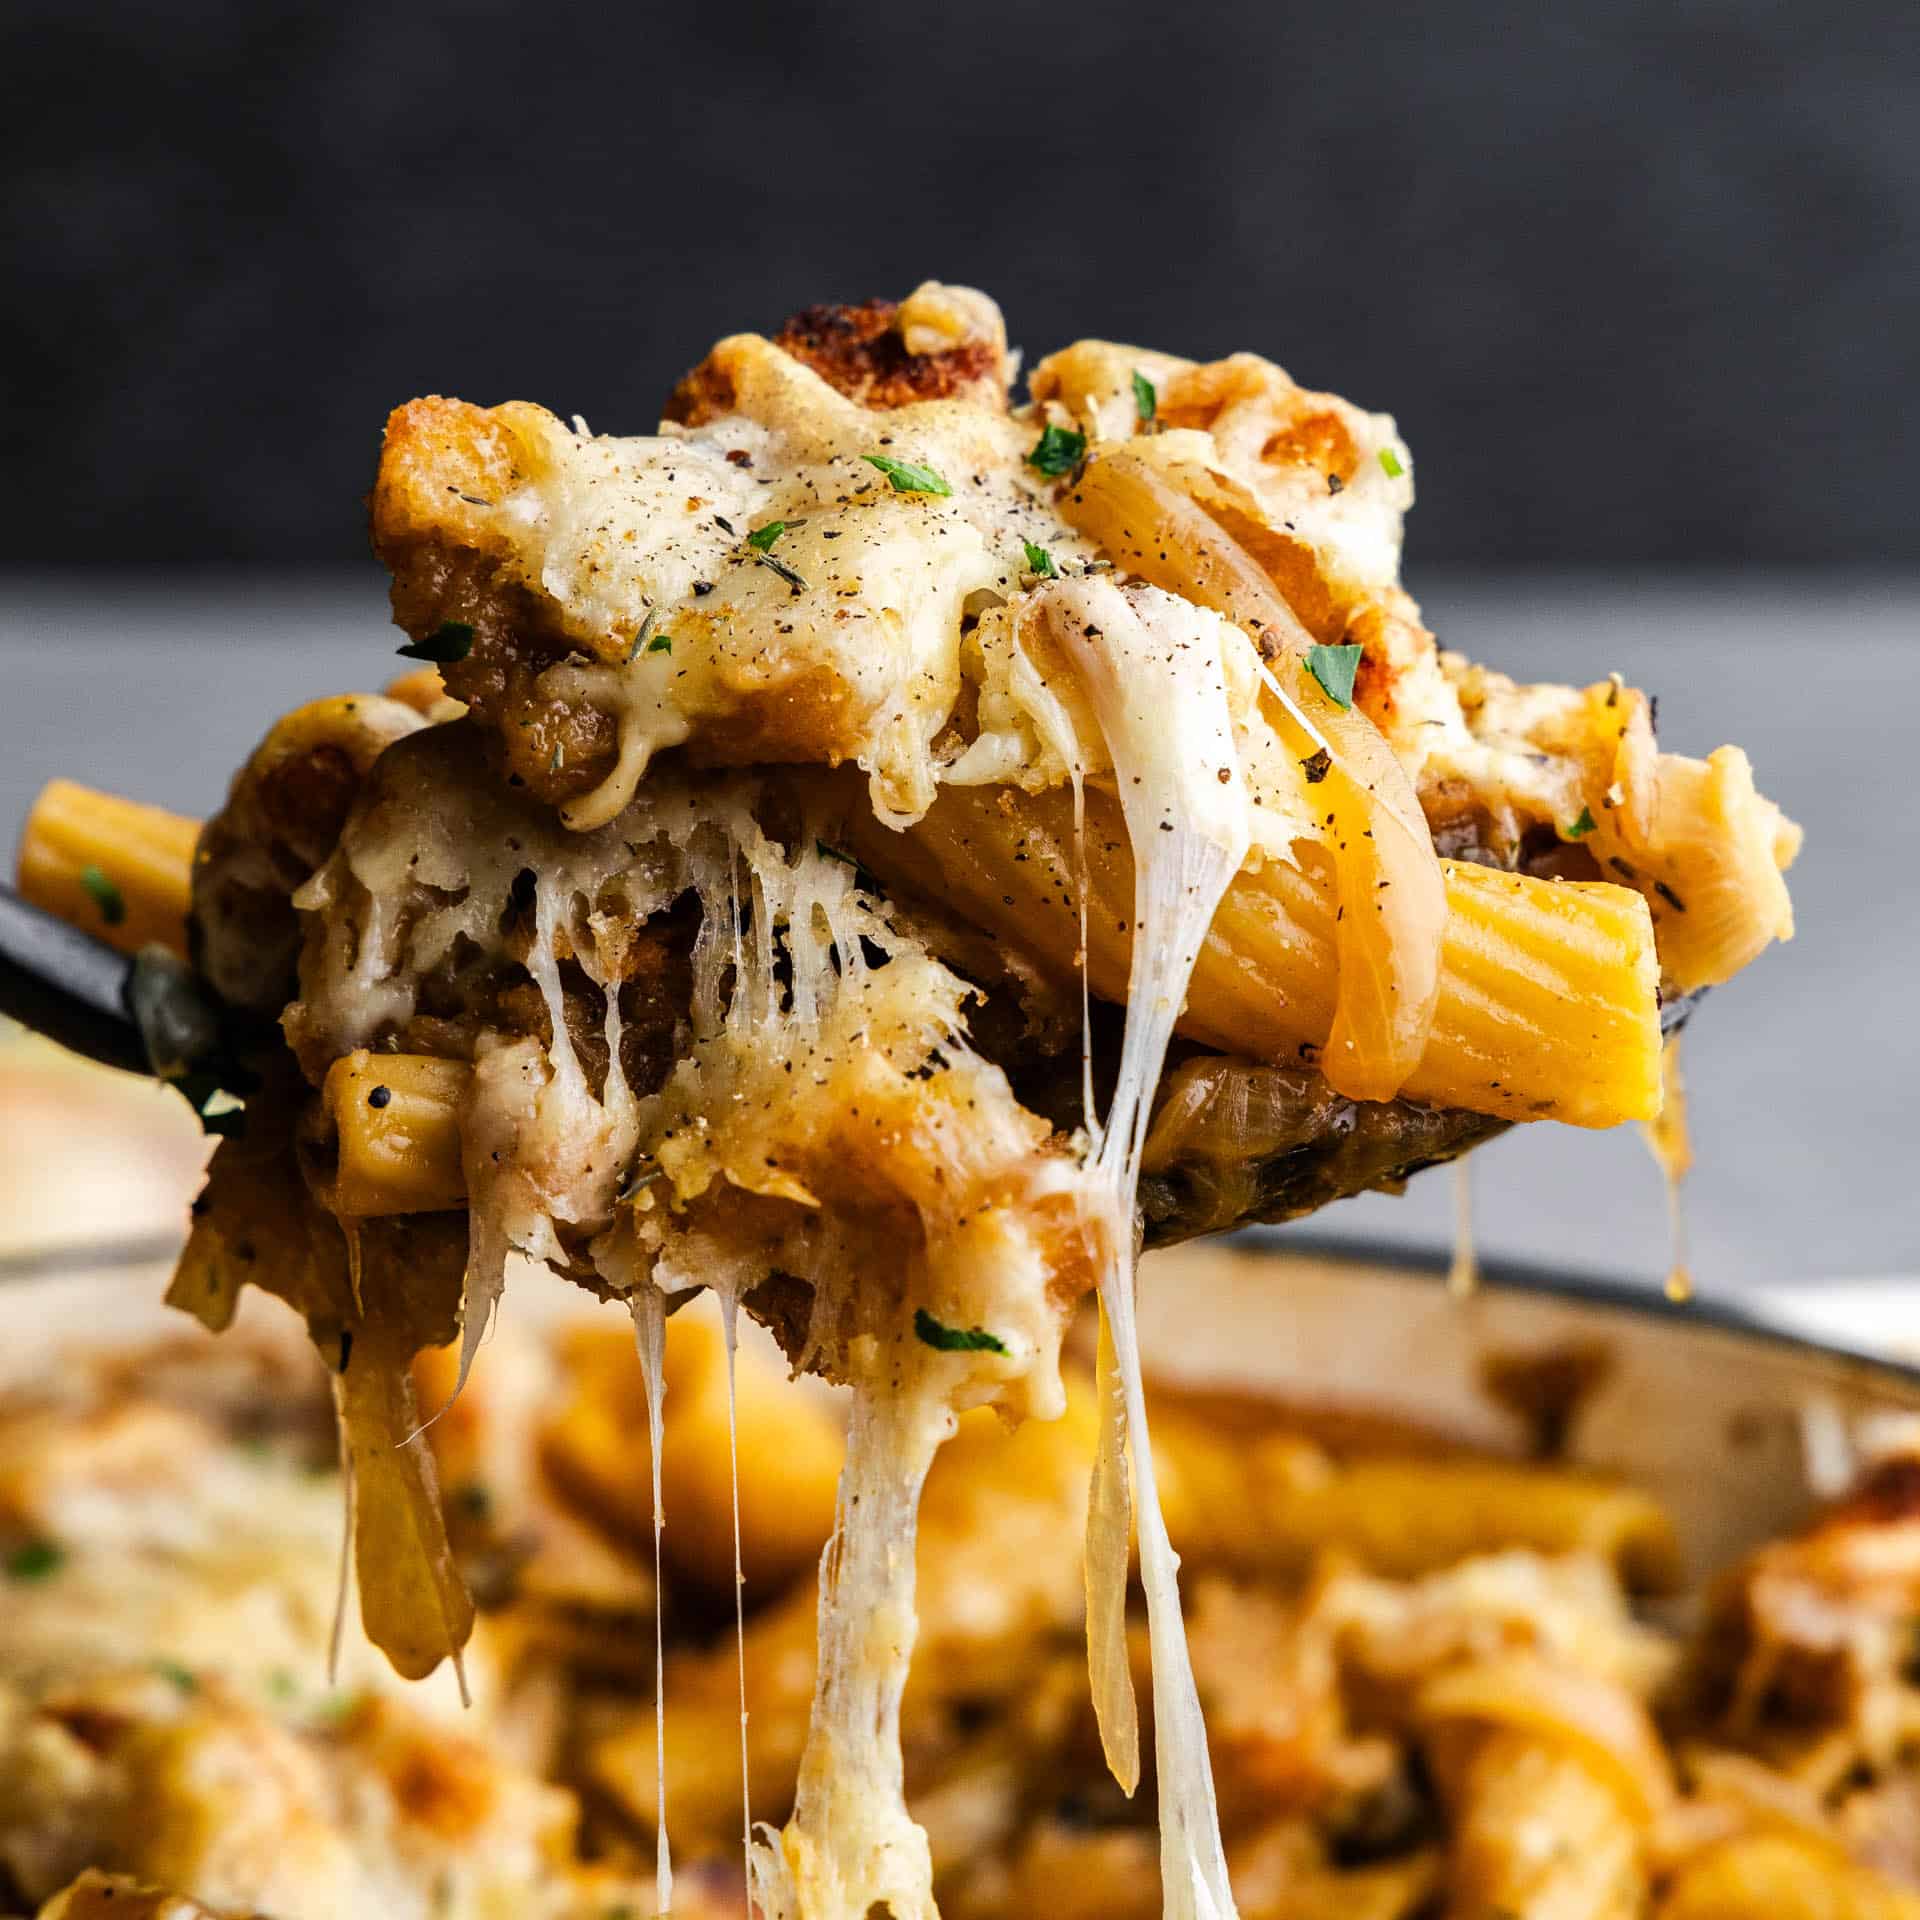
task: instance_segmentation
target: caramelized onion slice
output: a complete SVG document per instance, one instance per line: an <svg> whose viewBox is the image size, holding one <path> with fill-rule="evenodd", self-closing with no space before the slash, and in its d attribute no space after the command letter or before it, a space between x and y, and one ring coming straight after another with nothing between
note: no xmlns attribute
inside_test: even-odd
<svg viewBox="0 0 1920 1920"><path fill-rule="evenodd" d="M1248 635L1269 669L1267 719L1303 764L1326 752L1326 770L1312 790L1336 873L1338 984L1334 1017L1322 1064L1328 1083L1352 1099L1385 1100L1399 1092L1425 1050L1438 993L1446 904L1442 876L1412 783L1376 728L1359 709L1339 706L1307 667L1311 638L1257 562L1204 509L1138 454L1122 448L1096 454L1058 503L1064 516L1128 572L1222 614Z"/></svg>
<svg viewBox="0 0 1920 1920"><path fill-rule="evenodd" d="M457 1337L467 1234L464 1213L408 1213L353 1223L349 1232L311 1196L294 1149L292 1131L302 1089L288 1058L270 1065L267 1085L247 1103L245 1133L221 1140L167 1299L218 1332L231 1323L242 1289L249 1283L277 1296L301 1315L334 1380L345 1470L355 1479L353 1542L365 1632L403 1677L418 1680L447 1658L457 1660L474 1627L474 1610L448 1543L432 1459L422 1438L407 1365L417 1351L446 1345ZM363 1303L356 1279L361 1261L381 1284Z"/></svg>

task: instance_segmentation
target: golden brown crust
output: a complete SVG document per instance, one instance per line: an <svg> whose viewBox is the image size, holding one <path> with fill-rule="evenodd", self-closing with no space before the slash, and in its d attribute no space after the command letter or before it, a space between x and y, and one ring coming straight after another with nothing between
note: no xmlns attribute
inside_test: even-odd
<svg viewBox="0 0 1920 1920"><path fill-rule="evenodd" d="M397 550L435 530L464 548L479 547L505 553L487 510L526 477L526 448L511 425L512 407L488 408L432 394L396 408L389 417L369 509L373 543L379 558L393 566Z"/></svg>
<svg viewBox="0 0 1920 1920"><path fill-rule="evenodd" d="M879 298L858 304L819 304L790 315L774 336L774 345L815 372L839 393L872 410L889 410L922 401L953 398L988 399L1004 407L1007 384L1007 358L1003 343L987 332L965 333L952 345L933 351L913 351L902 323L912 304ZM734 408L735 396L732 379L718 358L712 355L680 380L666 404L665 419L694 428Z"/></svg>
<svg viewBox="0 0 1920 1920"><path fill-rule="evenodd" d="M1402 709L1407 682L1431 663L1435 652L1434 636L1422 625L1417 604L1397 587L1350 608L1343 641L1362 646L1352 699L1391 742L1397 740L1404 717Z"/></svg>
<svg viewBox="0 0 1920 1920"><path fill-rule="evenodd" d="M347 695L308 703L278 722L235 778L225 805L203 828L195 855L189 940L197 964L229 1004L274 1013L284 1001L300 936L291 896L330 854L367 774L386 745L419 727L417 710L379 695Z"/></svg>
<svg viewBox="0 0 1920 1920"><path fill-rule="evenodd" d="M735 410L737 394L734 381L725 365L714 355L710 355L676 382L662 409L663 421L693 429Z"/></svg>
<svg viewBox="0 0 1920 1920"><path fill-rule="evenodd" d="M396 625L419 642L451 620L474 629L468 655L443 667L447 695L469 706L502 742L503 772L556 805L592 788L612 761L613 728L605 716L590 708L540 700L532 681L567 649L564 637L548 635L542 607L513 574L511 553L493 513L493 505L525 481L538 462L537 444L516 429L517 402L490 409L435 395L397 407L389 417L375 486L369 504L373 547L392 575L391 602Z"/></svg>

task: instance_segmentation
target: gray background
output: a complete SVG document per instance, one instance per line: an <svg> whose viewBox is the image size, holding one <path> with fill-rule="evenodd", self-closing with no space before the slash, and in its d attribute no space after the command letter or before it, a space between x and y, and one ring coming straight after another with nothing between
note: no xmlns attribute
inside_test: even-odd
<svg viewBox="0 0 1920 1920"><path fill-rule="evenodd" d="M1808 828L1808 849L1792 878L1801 933L1702 1004L1688 1033L1698 1165L1690 1186L1696 1274L1703 1294L1810 1279L1920 1272L1920 1208L1915 1202L1920 1023L1913 1012L1920 892L1913 882L1914 779L1906 740L1920 711L1920 583L1831 579L1763 584L1729 578L1626 584L1602 577L1506 575L1433 580L1425 604L1444 639L1543 676L1587 680L1612 666L1660 695L1663 740L1693 753L1736 739L1751 751L1765 788ZM211 807L270 715L314 694L379 685L396 667L380 583L369 565L355 582L294 578L20 582L0 590L0 821L19 818L41 781L59 773L198 813ZM1475 1156L1480 1238L1485 1250L1657 1283L1667 1260L1664 1188L1633 1128L1598 1135L1545 1124L1513 1132ZM1404 1198L1363 1197L1314 1218L1311 1229L1432 1244L1450 1232L1449 1175L1420 1176ZM1826 677L1822 656L1845 659L1844 685Z"/></svg>
<svg viewBox="0 0 1920 1920"><path fill-rule="evenodd" d="M1692 1039L1700 1156L1691 1205L1701 1287L1919 1269L1913 746L1920 709L1920 582L1911 530L1920 333L1920 11L1908 0L1582 0L1527 10L1456 4L957 4L942 8L271 4L11 0L0 41L0 823L54 772L203 811L272 712L302 696L381 681L395 664L360 514L385 410L421 391L538 399L606 430L644 430L669 384L718 335L812 302L902 292L928 274L989 286L1030 353L1090 331L1211 355L1247 345L1397 418L1419 459L1408 576L1445 640L1526 677L1590 678L1611 666L1660 693L1664 743L1694 753L1737 739L1810 838L1794 883L1802 935L1702 1009ZM1662 1192L1636 1139L1530 1128L1477 1162L1486 1246L1656 1280L1666 1261ZM1404 1199L1349 1202L1317 1225L1426 1241L1446 1232L1451 1190L1430 1175Z"/></svg>

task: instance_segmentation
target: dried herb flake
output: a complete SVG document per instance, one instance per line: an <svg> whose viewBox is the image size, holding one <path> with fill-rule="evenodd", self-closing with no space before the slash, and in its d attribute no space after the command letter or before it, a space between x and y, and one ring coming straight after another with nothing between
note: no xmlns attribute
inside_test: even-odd
<svg viewBox="0 0 1920 1920"><path fill-rule="evenodd" d="M164 1658L156 1658L151 1663L154 1672L168 1681L183 1695L191 1695L198 1692L199 1682L195 1674L180 1662Z"/></svg>
<svg viewBox="0 0 1920 1920"><path fill-rule="evenodd" d="M455 663L469 657L476 630L470 623L449 620L443 622L425 639L398 647L397 654L401 657L444 665Z"/></svg>
<svg viewBox="0 0 1920 1920"><path fill-rule="evenodd" d="M80 883L94 902L104 923L110 926L120 926L126 919L126 904L120 888L98 865L90 864L82 868L79 875Z"/></svg>
<svg viewBox="0 0 1920 1920"><path fill-rule="evenodd" d="M49 1578L60 1570L67 1557L64 1549L51 1541L35 1540L26 1543L13 1550L4 1560L4 1572L10 1580L30 1582Z"/></svg>

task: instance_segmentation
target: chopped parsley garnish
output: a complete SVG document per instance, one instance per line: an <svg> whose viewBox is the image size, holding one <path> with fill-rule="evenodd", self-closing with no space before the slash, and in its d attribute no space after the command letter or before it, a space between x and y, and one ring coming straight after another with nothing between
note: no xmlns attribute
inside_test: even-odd
<svg viewBox="0 0 1920 1920"><path fill-rule="evenodd" d="M672 637L665 633L656 633L649 638L645 650L648 654L671 653L672 645Z"/></svg>
<svg viewBox="0 0 1920 1920"><path fill-rule="evenodd" d="M1306 662L1309 671L1335 705L1344 710L1351 708L1354 682L1364 649L1358 644L1334 645L1315 644L1310 647Z"/></svg>
<svg viewBox="0 0 1920 1920"><path fill-rule="evenodd" d="M1023 541L1027 570L1038 578L1058 578L1057 570L1050 551L1046 548L1030 541Z"/></svg>
<svg viewBox="0 0 1920 1920"><path fill-rule="evenodd" d="M1593 832L1597 826L1589 807L1583 806L1578 817L1564 828L1565 838L1571 840L1578 840Z"/></svg>
<svg viewBox="0 0 1920 1920"><path fill-rule="evenodd" d="M4 1560L4 1571L8 1579L25 1582L37 1581L53 1576L64 1564L67 1556L64 1549L50 1541L39 1540L26 1543L13 1550Z"/></svg>
<svg viewBox="0 0 1920 1920"><path fill-rule="evenodd" d="M1087 443L1085 434L1048 424L1026 458L1026 463L1042 474L1056 478L1071 472L1084 459Z"/></svg>
<svg viewBox="0 0 1920 1920"><path fill-rule="evenodd" d="M126 907L124 897L119 887L98 865L89 864L82 868L79 875L80 883L94 902L105 924L112 926L120 926L126 920Z"/></svg>
<svg viewBox="0 0 1920 1920"><path fill-rule="evenodd" d="M151 1662L154 1672L168 1681L183 1695L191 1695L198 1691L199 1683L195 1674L183 1664L169 1659L159 1658Z"/></svg>
<svg viewBox="0 0 1920 1920"><path fill-rule="evenodd" d="M1380 450L1378 456L1380 466L1389 478L1400 478L1406 470L1395 449L1388 447Z"/></svg>
<svg viewBox="0 0 1920 1920"><path fill-rule="evenodd" d="M981 1328L964 1329L947 1326L924 1309L916 1309L914 1320L915 1335L922 1343L943 1352L987 1352L1006 1354L1008 1350L1005 1343L996 1335Z"/></svg>
<svg viewBox="0 0 1920 1920"><path fill-rule="evenodd" d="M1138 420L1142 424L1150 424L1155 420L1157 409L1157 392L1153 383L1137 370L1132 373L1131 382Z"/></svg>
<svg viewBox="0 0 1920 1920"><path fill-rule="evenodd" d="M949 497L952 489L942 476L928 467L896 460L884 455L866 454L860 457L879 470L889 481L894 491L901 493L918 493Z"/></svg>
<svg viewBox="0 0 1920 1920"><path fill-rule="evenodd" d="M776 520L753 530L747 535L747 544L762 554L768 553L787 529L787 522Z"/></svg>
<svg viewBox="0 0 1920 1920"><path fill-rule="evenodd" d="M290 1701L298 1694L299 1684L293 1671L284 1667L276 1667L269 1672L266 1678L267 1688L274 1698L283 1701Z"/></svg>
<svg viewBox="0 0 1920 1920"><path fill-rule="evenodd" d="M1318 784L1326 779L1331 767L1331 754L1325 746L1300 762L1307 784Z"/></svg>
<svg viewBox="0 0 1920 1920"><path fill-rule="evenodd" d="M443 665L464 661L471 649L476 630L471 623L449 620L443 622L423 640L404 645L397 649L398 656Z"/></svg>

